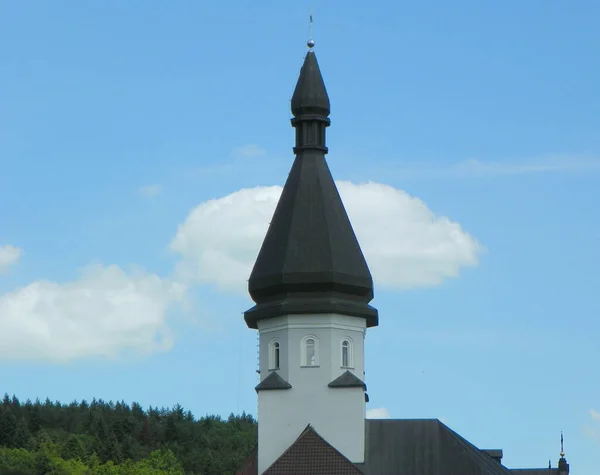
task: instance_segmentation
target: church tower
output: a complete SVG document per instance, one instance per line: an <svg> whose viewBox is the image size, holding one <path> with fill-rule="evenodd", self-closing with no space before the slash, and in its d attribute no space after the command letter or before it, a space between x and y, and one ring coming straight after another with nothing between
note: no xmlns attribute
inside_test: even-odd
<svg viewBox="0 0 600 475"><path fill-rule="evenodd" d="M355 464L364 462L365 427L364 340L367 328L378 326L378 311L369 304L373 297L373 284L371 275L326 161L326 129L330 124L330 102L313 47L314 43L310 42L291 102L292 125L295 129L295 158L249 280L249 293L256 305L244 314L248 327L259 331L259 368L261 381L256 388L258 395L258 474L263 473L298 437L309 424L329 443Z"/></svg>

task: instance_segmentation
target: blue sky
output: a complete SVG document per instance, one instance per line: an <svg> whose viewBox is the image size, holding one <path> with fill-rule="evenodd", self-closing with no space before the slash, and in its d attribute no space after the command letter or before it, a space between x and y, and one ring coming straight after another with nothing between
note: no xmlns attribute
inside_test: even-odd
<svg viewBox="0 0 600 475"><path fill-rule="evenodd" d="M1 62L0 100L0 389L23 398L79 399L93 397L164 406L180 403L197 415L256 410L256 334L245 327L241 313L252 305L242 287L278 194L293 160L289 102L306 48L308 11L313 7L316 50L332 102L329 164L341 190L374 275L381 327L368 332L366 365L371 409L384 409L396 418L438 417L481 448L504 448L507 466L544 466L558 459L560 430L564 430L567 456L577 473L591 473L600 450L600 386L597 376L600 303L592 292L598 285L600 226L597 207L600 197L600 69L597 64L599 3L591 1L381 2L367 7L363 2L176 2L1 2L0 9Z"/></svg>

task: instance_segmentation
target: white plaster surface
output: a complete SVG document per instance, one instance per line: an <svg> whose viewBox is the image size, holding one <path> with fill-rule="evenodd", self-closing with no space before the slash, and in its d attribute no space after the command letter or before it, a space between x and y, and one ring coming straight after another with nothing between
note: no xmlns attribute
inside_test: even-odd
<svg viewBox="0 0 600 475"><path fill-rule="evenodd" d="M324 439L354 463L364 462L364 441L365 407L364 392L362 388L329 388L328 384L348 369L364 381L364 341L366 326L365 319L334 314L321 315L301 315L285 316L259 321L260 359L260 370L261 380L269 376L269 343L275 338L280 342L280 368L277 373L293 386L288 390L272 390L260 391L258 395L258 472L262 473L293 443L307 425L311 424ZM318 367L301 367L302 341L308 335L316 337L318 344ZM341 345L344 338L352 339L354 368L342 368Z"/></svg>

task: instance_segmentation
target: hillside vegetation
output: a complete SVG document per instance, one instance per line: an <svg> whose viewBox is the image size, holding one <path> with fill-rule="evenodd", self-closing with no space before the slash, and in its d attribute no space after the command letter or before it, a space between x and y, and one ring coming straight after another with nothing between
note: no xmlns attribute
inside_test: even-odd
<svg viewBox="0 0 600 475"><path fill-rule="evenodd" d="M48 400L20 402L17 397L5 395L0 405L0 475L218 475L233 474L256 445L257 437L257 424L253 417L244 413L237 416L231 414L226 421L218 416L208 416L198 419L178 405L171 409L143 408L138 404L115 403L98 400L76 402L65 404Z"/></svg>

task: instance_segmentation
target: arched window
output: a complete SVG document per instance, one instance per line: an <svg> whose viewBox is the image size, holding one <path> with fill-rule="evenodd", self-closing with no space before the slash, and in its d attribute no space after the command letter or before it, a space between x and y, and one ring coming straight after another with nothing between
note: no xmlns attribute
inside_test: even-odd
<svg viewBox="0 0 600 475"><path fill-rule="evenodd" d="M306 353L306 357L307 365L312 366L314 366L316 362L316 343L314 339L310 338L308 339L307 339L305 343Z"/></svg>
<svg viewBox="0 0 600 475"><path fill-rule="evenodd" d="M354 368L353 355L353 348L352 341L348 338L344 338L341 343L341 366L345 368Z"/></svg>
<svg viewBox="0 0 600 475"><path fill-rule="evenodd" d="M277 340L273 340L269 346L269 370L276 370L280 368L280 344Z"/></svg>
<svg viewBox="0 0 600 475"><path fill-rule="evenodd" d="M318 366L318 341L316 337L312 336L307 336L303 338L302 343L301 352L302 350L301 359L301 366Z"/></svg>

